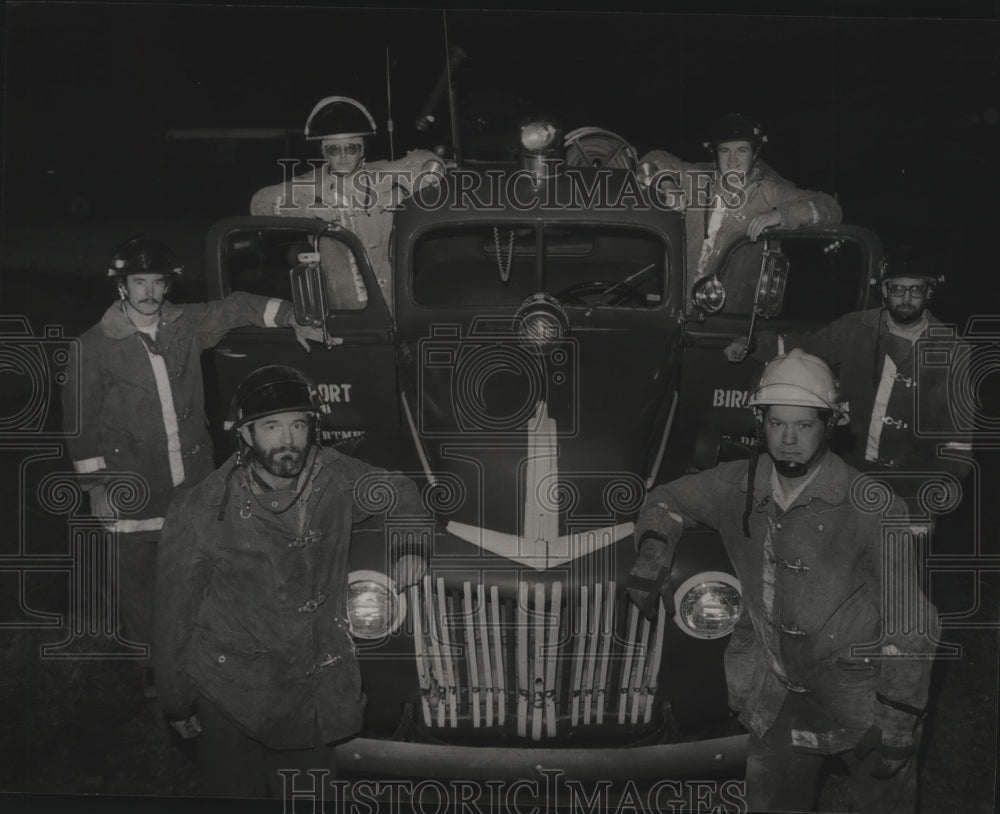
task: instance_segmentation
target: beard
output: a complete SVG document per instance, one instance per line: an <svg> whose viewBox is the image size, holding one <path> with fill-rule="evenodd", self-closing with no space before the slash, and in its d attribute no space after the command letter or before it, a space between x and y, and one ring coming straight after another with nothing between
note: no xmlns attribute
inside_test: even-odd
<svg viewBox="0 0 1000 814"><path fill-rule="evenodd" d="M301 447L293 445L287 445L264 452L258 449L254 450L256 459L265 470L275 477L290 478L298 476L302 470L306 459L307 447Z"/></svg>
<svg viewBox="0 0 1000 814"><path fill-rule="evenodd" d="M900 325L910 325L920 320L924 312L924 308L910 305L900 304L889 308L890 315L895 322Z"/></svg>

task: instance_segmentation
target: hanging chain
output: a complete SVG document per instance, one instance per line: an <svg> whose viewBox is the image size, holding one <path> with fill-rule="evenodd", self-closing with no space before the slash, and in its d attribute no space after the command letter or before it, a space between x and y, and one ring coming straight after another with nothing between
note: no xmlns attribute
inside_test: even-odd
<svg viewBox="0 0 1000 814"><path fill-rule="evenodd" d="M493 229L498 268L502 283L507 284L509 280L513 257L514 239L514 229L510 229L506 261L502 257L500 247L499 228L494 225Z"/></svg>

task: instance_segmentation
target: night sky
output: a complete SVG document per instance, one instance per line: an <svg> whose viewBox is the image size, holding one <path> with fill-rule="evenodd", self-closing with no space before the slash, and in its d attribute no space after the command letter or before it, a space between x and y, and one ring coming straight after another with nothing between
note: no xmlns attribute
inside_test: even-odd
<svg viewBox="0 0 1000 814"><path fill-rule="evenodd" d="M7 5L6 16L5 217L17 219L46 168L97 198L128 202L127 211L155 210L149 178L162 173L164 134L170 127L301 126L316 100L330 94L352 95L369 105L381 128L370 154L386 154L386 49L390 55L396 152L449 140L444 125L422 137L412 124L444 64L445 39L466 49L468 57L455 79L461 98L492 92L518 98L519 111L554 113L568 129L592 124L618 132L642 151L659 146L693 160L707 157L700 143L709 124L727 110L752 113L770 134L766 157L782 174L802 185L837 193L848 221L876 227L891 244L915 234L941 244L969 243L981 231L999 178L1000 26L992 21L699 14L636 14L429 10L349 10L324 7L285 7L31 3ZM241 164L233 180L251 189L274 181L278 171L270 157ZM437 111L440 123L448 120L444 104Z"/></svg>

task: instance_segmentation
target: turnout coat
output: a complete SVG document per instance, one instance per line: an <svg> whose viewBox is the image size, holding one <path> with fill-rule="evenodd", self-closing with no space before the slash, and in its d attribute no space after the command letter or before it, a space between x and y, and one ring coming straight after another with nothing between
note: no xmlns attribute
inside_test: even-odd
<svg viewBox="0 0 1000 814"><path fill-rule="evenodd" d="M119 532L154 532L160 528L175 487L197 483L214 468L212 444L207 427L200 356L204 350L217 344L230 329L245 326L274 327L288 325L293 318L292 304L238 291L219 301L177 305L164 301L154 342L127 318L122 301L111 304L98 324L79 337L79 378L73 366L63 393L63 409L69 426L79 425L79 434L66 440L75 471L100 478L100 473L134 473L145 483L135 494L134 506L123 506L117 526Z"/></svg>
<svg viewBox="0 0 1000 814"><path fill-rule="evenodd" d="M749 461L736 461L656 487L649 495L637 521L636 540L649 528L678 538L683 527L702 522L718 530L742 585L743 613L727 647L725 662L730 702L747 728L760 737L769 730L790 695L794 700L792 743L812 752L834 753L853 747L873 723L882 727L886 743L909 744L914 736L915 716L878 702L875 694L917 710L925 707L938 630L937 612L920 590L906 511L900 500L828 451L814 479L784 512L771 497L772 462L762 455L755 475L748 539L742 529ZM767 612L764 595L768 571L773 581L773 611Z"/></svg>
<svg viewBox="0 0 1000 814"><path fill-rule="evenodd" d="M842 217L841 208L835 199L826 193L801 189L783 178L767 165L759 161L751 171L743 191L736 192L722 180L714 164L697 164L685 162L664 150L654 150L642 157L641 162L650 162L659 170L668 172L684 196L687 256L686 293L698 278L714 272L717 263L727 246L746 234L751 219L771 211L776 211L780 217L779 229L795 229L809 225L838 224ZM712 210L721 203L721 216L717 231L710 230ZM727 290L733 286L727 281Z"/></svg>
<svg viewBox="0 0 1000 814"><path fill-rule="evenodd" d="M281 515L268 510L268 492L255 497L246 466L235 468L235 457L207 477L199 489L186 491L170 508L158 552L154 649L158 694L164 713L173 720L187 717L200 692L213 701L247 734L273 749L305 748L346 738L359 731L365 700L348 618L348 557L353 523L390 508L398 515L422 515L421 502L415 485L408 478L379 469L324 447L311 456L294 487L302 497Z"/></svg>

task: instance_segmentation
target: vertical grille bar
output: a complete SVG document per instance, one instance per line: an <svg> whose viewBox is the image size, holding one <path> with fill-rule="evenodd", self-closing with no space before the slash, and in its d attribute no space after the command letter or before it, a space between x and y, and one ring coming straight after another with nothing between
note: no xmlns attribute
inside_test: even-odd
<svg viewBox="0 0 1000 814"><path fill-rule="evenodd" d="M627 710L627 695L630 682L638 623L638 608L632 603L628 603L629 608L628 625L625 648L626 653L621 675L619 696L618 715L618 724L624 724Z"/></svg>
<svg viewBox="0 0 1000 814"><path fill-rule="evenodd" d="M492 640L494 651L495 682L497 693L497 708L498 725L503 726L505 722L506 712L506 685L504 671L504 660L502 656L502 648L500 626L500 604L496 585L490 587L490 614L492 630Z"/></svg>
<svg viewBox="0 0 1000 814"><path fill-rule="evenodd" d="M447 610L444 582L443 577L438 577L436 582L437 592L437 609L441 630L444 672L447 683L446 687L450 724L453 729L457 727L457 693L456 670L453 660L449 617Z"/></svg>
<svg viewBox="0 0 1000 814"><path fill-rule="evenodd" d="M614 626L614 606L616 595L614 580L607 583L607 590L602 609L603 614L601 634L599 670L597 696L598 694L597 723L603 723L606 702L611 642Z"/></svg>
<svg viewBox="0 0 1000 814"><path fill-rule="evenodd" d="M480 581L477 585L477 616L479 635L479 650L482 660L482 672L484 680L485 694L485 725L490 728L493 724L494 714L494 693L493 680L487 623L485 593L483 585Z"/></svg>
<svg viewBox="0 0 1000 814"><path fill-rule="evenodd" d="M579 724L580 700L583 689L583 673L586 645L588 602L588 586L582 584L580 588L579 609L579 625L577 634L574 638L574 670L571 697L571 723L574 728Z"/></svg>
<svg viewBox="0 0 1000 814"><path fill-rule="evenodd" d="M529 694L528 663L527 651L528 647L527 596L527 583L522 581L519 584L517 609L516 613L517 621L515 632L517 643L518 712L518 734L522 737L527 737L527 705Z"/></svg>
<svg viewBox="0 0 1000 814"><path fill-rule="evenodd" d="M539 582L535 584L534 598L534 637L532 651L533 655L532 664L532 740L540 740L541 736L543 704L544 700L544 669L543 656L545 637L544 619L545 601L545 585Z"/></svg>
<svg viewBox="0 0 1000 814"><path fill-rule="evenodd" d="M424 639L419 590L417 584L409 587L409 597L413 615L414 628L415 660L420 690L422 711L425 725L431 727L431 715L429 702L430 690L430 684L427 674L424 647Z"/></svg>
<svg viewBox="0 0 1000 814"><path fill-rule="evenodd" d="M556 664L558 660L559 632L561 613L561 581L555 581L552 586L551 599L551 613L549 629L548 650L546 655L545 694L546 729L548 737L556 737L555 697L556 689Z"/></svg>
<svg viewBox="0 0 1000 814"><path fill-rule="evenodd" d="M632 682L631 699L631 712L630 720L633 725L638 722L639 707L643 689L643 681L648 654L648 647L651 624L649 620L644 617L641 624L640 639L638 643L638 649Z"/></svg>
<svg viewBox="0 0 1000 814"><path fill-rule="evenodd" d="M593 602L593 609L590 615L588 630L588 644L584 688L584 724L590 724L593 710L594 679L596 663L600 610L603 592L603 586L600 582L594 585Z"/></svg>
<svg viewBox="0 0 1000 814"><path fill-rule="evenodd" d="M422 580L425 621L428 629L428 641L424 649L430 653L429 668L432 687L436 688L437 725L442 728L445 724L445 698L448 682L445 678L440 649L441 636L439 622L434 607L430 576L428 573Z"/></svg>
<svg viewBox="0 0 1000 814"><path fill-rule="evenodd" d="M455 596L449 595L446 591L445 600L447 614L446 619L449 632L449 639L453 644L453 665L457 706L461 711L462 707L463 679L460 654L461 650L460 642L462 638L458 627L461 623L461 613Z"/></svg>
<svg viewBox="0 0 1000 814"><path fill-rule="evenodd" d="M664 628L667 621L667 616L662 598L661 597L656 627L654 634L652 653L647 668L644 690L646 693L643 723L649 723L651 719L655 697L658 685L658 677L662 655L662 650L664 634Z"/></svg>
<svg viewBox="0 0 1000 814"><path fill-rule="evenodd" d="M481 691L474 634L475 618L473 612L471 594L471 584L466 580L463 584L464 611L463 616L466 646L466 657L469 670L469 700L473 717L473 726L477 728L480 726L480 699Z"/></svg>

